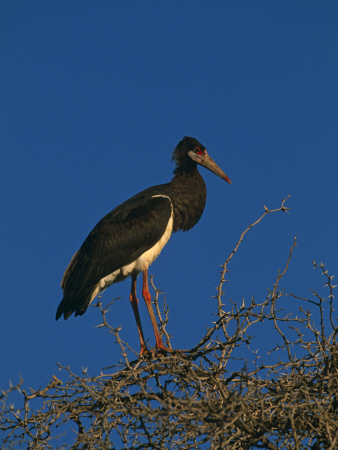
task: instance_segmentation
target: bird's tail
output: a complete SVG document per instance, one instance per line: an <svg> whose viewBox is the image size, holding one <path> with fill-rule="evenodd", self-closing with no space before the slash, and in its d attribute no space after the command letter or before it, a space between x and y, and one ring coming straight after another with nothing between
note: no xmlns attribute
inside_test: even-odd
<svg viewBox="0 0 338 450"><path fill-rule="evenodd" d="M65 294L57 309L56 316L56 321L63 315L65 320L69 318L74 312L76 316L83 315L87 309L92 299L93 289L90 289L78 296L70 296Z"/></svg>
<svg viewBox="0 0 338 450"><path fill-rule="evenodd" d="M60 303L57 309L56 316L56 320L58 320L63 314L65 321L74 311L75 310L71 307L70 306L70 302L68 302L66 297L64 297Z"/></svg>

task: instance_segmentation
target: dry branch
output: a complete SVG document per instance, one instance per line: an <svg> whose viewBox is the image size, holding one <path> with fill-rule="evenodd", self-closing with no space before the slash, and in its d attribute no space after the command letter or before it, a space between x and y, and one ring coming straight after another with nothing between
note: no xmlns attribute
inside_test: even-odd
<svg viewBox="0 0 338 450"><path fill-rule="evenodd" d="M122 359L118 365L104 369L100 374L91 376L85 371L80 375L73 373L69 367L60 366L61 374L54 375L46 387L31 391L21 390L23 382L2 392L0 424L3 448L30 448L34 449L59 448L124 448L143 449L222 448L241 449L258 448L335 449L338 445L337 404L338 381L337 322L334 316L334 291L333 278L322 263L313 267L324 276L327 297L314 290L314 300L284 292L281 286L296 244L294 240L283 270L278 275L266 297L257 302L253 299L246 303L224 302L223 286L229 263L248 230L256 225L270 212L285 211L284 200L280 208L271 211L266 208L264 214L243 232L237 245L223 266L216 299L218 315L217 320L195 347L184 354L157 355L154 359L139 359L136 352L121 339L118 329L112 328L107 319L108 306L97 303L103 321L99 326L108 330L120 346ZM269 341L275 343L268 354L252 350L252 337L260 326L269 326ZM168 320L168 307L159 307L164 295L153 285L155 292L155 304L162 331L170 345L170 337L165 328ZM299 305L297 313L283 311L283 301L291 295ZM16 391L21 397L21 405L14 407L9 400ZM248 354L255 355L254 360L248 359Z"/></svg>

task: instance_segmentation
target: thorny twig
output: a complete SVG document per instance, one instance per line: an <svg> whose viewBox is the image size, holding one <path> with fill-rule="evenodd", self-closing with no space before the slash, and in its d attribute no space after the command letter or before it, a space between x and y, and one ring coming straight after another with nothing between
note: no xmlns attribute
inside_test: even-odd
<svg viewBox="0 0 338 450"><path fill-rule="evenodd" d="M326 278L325 289L329 290L328 300L315 289L315 300L286 293L280 286L287 270L295 245L294 241L284 270L277 277L267 296L258 302L253 299L240 305L230 301L211 328L195 347L184 357L179 354L160 355L153 359L134 358L136 353L120 336L120 330L112 327L108 320L108 306L97 304L102 321L99 327L108 330L120 347L123 360L120 364L104 369L98 375L90 376L85 369L79 377L68 367L60 366L61 376L53 376L48 386L27 393L19 384L2 392L0 426L2 433L2 448L50 449L55 448L146 448L163 449L200 448L204 445L212 449L227 448L238 449L263 448L336 449L338 441L337 392L338 355L336 342L337 330L334 314L334 291L333 278L322 264L313 264ZM269 326L269 342L277 342L269 353L252 349L252 337L260 326ZM299 312L282 312L281 305L286 295L291 295L300 305ZM16 392L22 406L15 408L9 400ZM166 308L163 316L158 306L159 318L164 327L168 317ZM221 294L225 274L224 270L218 287ZM248 352L255 355L253 363L247 356ZM157 298L160 293L152 282ZM263 219L265 214L246 231ZM234 251L227 260L223 271L231 258Z"/></svg>

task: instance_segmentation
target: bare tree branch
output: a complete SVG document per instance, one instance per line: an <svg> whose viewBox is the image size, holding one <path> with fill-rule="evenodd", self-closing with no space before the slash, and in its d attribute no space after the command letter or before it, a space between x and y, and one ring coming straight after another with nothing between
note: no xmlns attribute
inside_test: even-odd
<svg viewBox="0 0 338 450"><path fill-rule="evenodd" d="M243 232L234 250L224 264L218 289L217 304L217 319L195 347L184 355L177 353L142 359L120 336L120 330L112 327L108 320L110 304L104 307L100 301L96 305L102 321L98 326L108 331L120 348L121 360L119 364L103 369L99 374L91 375L84 369L81 375L75 374L70 368L59 365L60 374L51 376L51 380L45 387L37 389L22 389L23 381L2 391L0 397L1 407L0 426L3 449L21 448L36 449L69 448L198 449L204 446L213 449L225 448L238 449L262 448L269 449L336 449L338 445L338 376L337 323L334 313L334 291L333 278L323 264L314 263L314 268L326 281L323 289L313 289L314 300L298 294L286 293L282 285L297 241L292 244L284 269L280 271L265 297L257 301L252 298L239 304L230 300L223 303L222 287L228 264L238 248L248 230L259 223L268 213L287 210L284 199L281 207L271 211L266 208L264 214ZM156 294L154 300L162 332L169 342L170 335L165 330L168 319L168 309L163 295L151 281ZM267 327L269 335L269 351L256 349L253 344L258 327ZM286 298L294 299L292 311L285 311ZM19 405L14 406L12 397L19 398Z"/></svg>

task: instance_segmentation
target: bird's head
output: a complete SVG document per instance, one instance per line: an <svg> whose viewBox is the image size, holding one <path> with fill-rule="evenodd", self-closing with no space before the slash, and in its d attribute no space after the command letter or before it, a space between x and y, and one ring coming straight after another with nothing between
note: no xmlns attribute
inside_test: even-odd
<svg viewBox="0 0 338 450"><path fill-rule="evenodd" d="M231 183L230 179L227 176L222 170L208 154L204 146L198 141L194 138L185 136L178 144L174 150L172 158L176 163L176 167L174 173L178 173L184 171L188 171L195 167L197 163L198 164L203 166L221 178L230 183Z"/></svg>

